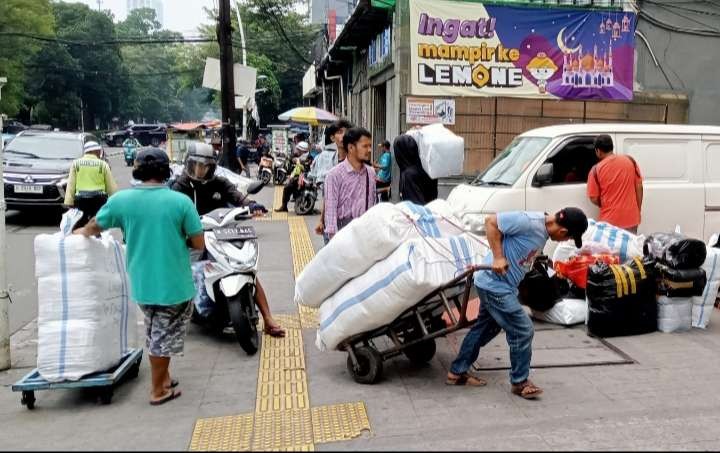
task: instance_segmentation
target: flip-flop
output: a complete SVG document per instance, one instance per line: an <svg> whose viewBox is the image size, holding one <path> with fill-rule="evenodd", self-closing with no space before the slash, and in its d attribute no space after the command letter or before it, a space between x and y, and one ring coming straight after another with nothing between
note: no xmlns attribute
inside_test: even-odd
<svg viewBox="0 0 720 453"><path fill-rule="evenodd" d="M280 338L282 338L286 336L286 331L280 326L275 326L271 327L267 325L264 329L264 333L273 337Z"/></svg>
<svg viewBox="0 0 720 453"><path fill-rule="evenodd" d="M150 401L150 405L155 405L153 406L161 405L172 400L177 398L181 396L182 392L178 390L171 389L169 394L165 397L162 398L158 400L152 400Z"/></svg>
<svg viewBox="0 0 720 453"><path fill-rule="evenodd" d="M174 388L178 386L179 385L179 381L175 379L171 379L171 382L169 387L166 388Z"/></svg>
<svg viewBox="0 0 720 453"><path fill-rule="evenodd" d="M453 378L448 376L446 380L446 385L470 386L477 387L486 386L488 382L483 379L472 375L468 373L464 373L455 378Z"/></svg>

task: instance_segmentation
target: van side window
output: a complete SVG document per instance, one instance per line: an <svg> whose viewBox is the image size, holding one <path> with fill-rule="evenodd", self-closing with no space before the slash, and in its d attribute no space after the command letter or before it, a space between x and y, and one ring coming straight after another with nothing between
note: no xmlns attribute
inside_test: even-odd
<svg viewBox="0 0 720 453"><path fill-rule="evenodd" d="M545 161L554 165L552 185L563 184L583 184L587 182L588 176L591 169L598 161L594 151L593 137L585 137L571 140L566 145Z"/></svg>

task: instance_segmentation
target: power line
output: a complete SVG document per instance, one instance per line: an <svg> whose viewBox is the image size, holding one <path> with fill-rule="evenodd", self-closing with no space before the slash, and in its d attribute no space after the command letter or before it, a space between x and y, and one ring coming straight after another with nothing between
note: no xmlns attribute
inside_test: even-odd
<svg viewBox="0 0 720 453"><path fill-rule="evenodd" d="M82 46L105 46L128 45L154 44L193 43L216 42L215 38L204 37L188 38L183 37L181 38L139 39L121 39L90 41L81 41L64 39L53 36L47 36L18 32L0 32L0 37L13 37L22 38L67 45Z"/></svg>

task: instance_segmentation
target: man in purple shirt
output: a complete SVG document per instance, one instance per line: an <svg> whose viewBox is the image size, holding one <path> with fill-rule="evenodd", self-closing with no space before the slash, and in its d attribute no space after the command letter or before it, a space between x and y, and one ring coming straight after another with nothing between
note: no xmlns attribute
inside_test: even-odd
<svg viewBox="0 0 720 453"><path fill-rule="evenodd" d="M355 218L359 217L375 204L376 196L375 180L376 176L374 169L363 162L369 161L372 145L370 132L363 128L350 128L343 137L343 145L347 153L346 159L329 171L325 180L325 232L330 239L342 228Z"/></svg>

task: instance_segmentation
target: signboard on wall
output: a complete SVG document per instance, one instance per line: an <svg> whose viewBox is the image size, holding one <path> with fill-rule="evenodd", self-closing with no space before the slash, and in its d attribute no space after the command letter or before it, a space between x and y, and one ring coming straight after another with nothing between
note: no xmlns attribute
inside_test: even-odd
<svg viewBox="0 0 720 453"><path fill-rule="evenodd" d="M412 94L432 96L507 96L558 99L588 99L633 100L634 36L637 19L633 12L507 6L440 0L414 0L410 3L411 25L411 70Z"/></svg>
<svg viewBox="0 0 720 453"><path fill-rule="evenodd" d="M455 99L433 99L408 97L406 100L406 122L411 125L418 125L440 123L447 125L455 125Z"/></svg>
<svg viewBox="0 0 720 453"><path fill-rule="evenodd" d="M390 58L392 43L391 34L392 28L390 25L382 32L372 39L368 49L368 63L370 68L380 66Z"/></svg>

